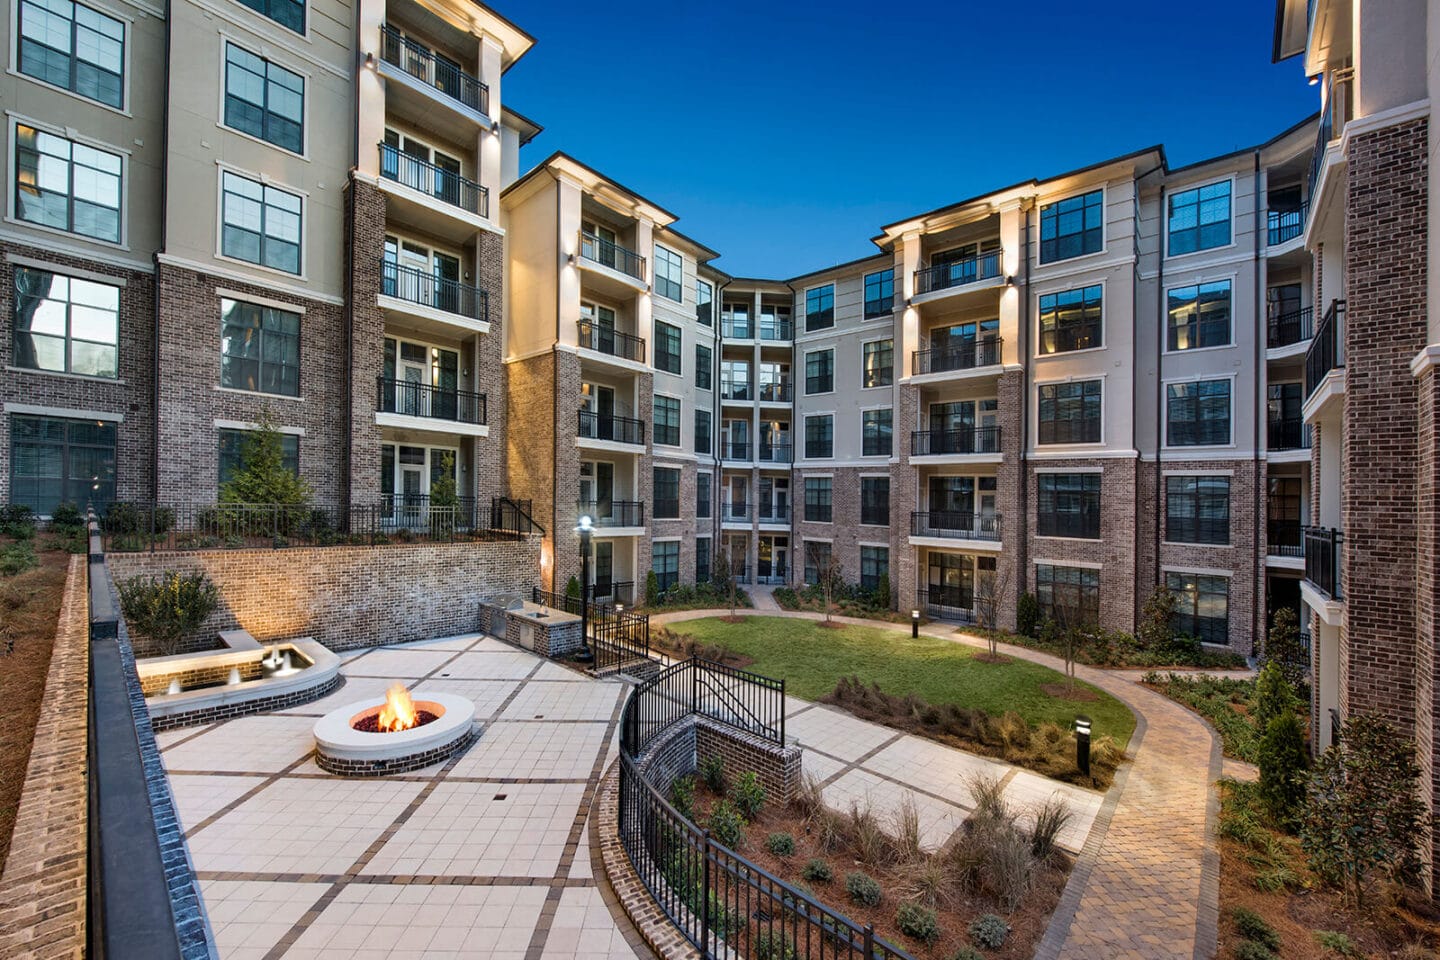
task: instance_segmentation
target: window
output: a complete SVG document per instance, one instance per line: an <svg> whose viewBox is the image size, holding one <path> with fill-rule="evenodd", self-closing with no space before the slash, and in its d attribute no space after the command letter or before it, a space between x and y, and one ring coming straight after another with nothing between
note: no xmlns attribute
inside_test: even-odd
<svg viewBox="0 0 1440 960"><path fill-rule="evenodd" d="M121 235L122 160L120 156L100 150L21 124L16 124L15 208L18 218L27 222L112 243L119 243Z"/></svg>
<svg viewBox="0 0 1440 960"><path fill-rule="evenodd" d="M654 519L678 519L680 515L679 492L681 471L677 468L655 467L653 471L653 487L654 503L652 515Z"/></svg>
<svg viewBox="0 0 1440 960"><path fill-rule="evenodd" d="M1230 443L1231 382L1227 380L1208 380L1167 385L1167 444L1173 446L1225 445Z"/></svg>
<svg viewBox="0 0 1440 960"><path fill-rule="evenodd" d="M681 255L657 244L655 248L655 291L658 295L677 302L683 302L684 263Z"/></svg>
<svg viewBox="0 0 1440 960"><path fill-rule="evenodd" d="M244 302L222 299L221 387L290 396L299 396L300 314Z"/></svg>
<svg viewBox="0 0 1440 960"><path fill-rule="evenodd" d="M804 544L804 569L803 573L805 584L818 584L822 577L829 573L831 565L831 544L824 541L806 540Z"/></svg>
<svg viewBox="0 0 1440 960"><path fill-rule="evenodd" d="M711 283L701 279L696 280L696 318L699 323L706 326L713 326L713 287Z"/></svg>
<svg viewBox="0 0 1440 960"><path fill-rule="evenodd" d="M861 491L861 524L885 526L889 524L890 481L888 477L862 477L860 481Z"/></svg>
<svg viewBox="0 0 1440 960"><path fill-rule="evenodd" d="M1039 350L1040 354L1053 354L1095 348L1102 345L1102 286L1092 286L1044 295L1039 298L1040 327Z"/></svg>
<svg viewBox="0 0 1440 960"><path fill-rule="evenodd" d="M673 374L681 374L682 370L681 350L682 346L682 334L679 327L657 320L654 324L654 363L656 369Z"/></svg>
<svg viewBox="0 0 1440 960"><path fill-rule="evenodd" d="M652 543L652 569L656 575L660 592L665 592L678 583L679 557L679 541L657 541Z"/></svg>
<svg viewBox="0 0 1440 960"><path fill-rule="evenodd" d="M889 408L862 411L862 456L888 456L892 453L893 411Z"/></svg>
<svg viewBox="0 0 1440 960"><path fill-rule="evenodd" d="M1092 443L1101 441L1101 417L1102 383L1099 379L1079 382L1041 385L1038 389L1039 403L1039 444Z"/></svg>
<svg viewBox="0 0 1440 960"><path fill-rule="evenodd" d="M695 582L699 584L711 582L711 537L697 537L695 541L696 553Z"/></svg>
<svg viewBox="0 0 1440 960"><path fill-rule="evenodd" d="M1036 564L1036 594L1043 616L1063 625L1097 625L1099 620L1099 572L1093 569Z"/></svg>
<svg viewBox="0 0 1440 960"><path fill-rule="evenodd" d="M1166 517L1165 538L1167 542L1199 544L1226 544L1230 542L1229 532L1230 478L1221 476L1171 476L1166 478Z"/></svg>
<svg viewBox="0 0 1440 960"><path fill-rule="evenodd" d="M222 255L294 274L301 273L302 202L300 197L277 188L225 171L222 176L222 204L223 208Z"/></svg>
<svg viewBox="0 0 1440 960"><path fill-rule="evenodd" d="M806 290L806 332L834 327L834 284L827 284Z"/></svg>
<svg viewBox="0 0 1440 960"><path fill-rule="evenodd" d="M1077 474L1046 474L1038 474L1037 531L1042 536L1100 539L1100 511L1101 475L1097 473Z"/></svg>
<svg viewBox="0 0 1440 960"><path fill-rule="evenodd" d="M1230 218L1231 183L1227 180L1170 195L1168 199L1168 255L1173 256L1229 245L1231 239Z"/></svg>
<svg viewBox="0 0 1440 960"><path fill-rule="evenodd" d="M224 124L229 127L298 154L303 152L304 78L231 43L227 42L224 111Z"/></svg>
<svg viewBox="0 0 1440 960"><path fill-rule="evenodd" d="M240 2L283 26L301 34L305 33L305 0L240 0Z"/></svg>
<svg viewBox="0 0 1440 960"><path fill-rule="evenodd" d="M19 7L18 69L20 73L118 109L122 108L125 30L123 22L83 5L60 0L21 0Z"/></svg>
<svg viewBox="0 0 1440 960"><path fill-rule="evenodd" d="M1228 578L1221 576L1210 576L1172 572L1166 574L1166 586L1175 597L1177 602L1172 625L1179 635L1195 637L1206 643L1228 645Z"/></svg>
<svg viewBox="0 0 1440 960"><path fill-rule="evenodd" d="M87 501L93 501L99 510L115 499L116 427L114 422L13 415L10 422L10 503L29 506L37 515L48 516L59 503L72 503L83 508Z"/></svg>
<svg viewBox="0 0 1440 960"><path fill-rule="evenodd" d="M712 389L713 357L711 346L702 344L696 344L696 360L695 383L698 389L708 390Z"/></svg>
<svg viewBox="0 0 1440 960"><path fill-rule="evenodd" d="M805 417L805 458L829 458L833 456L833 415L818 415Z"/></svg>
<svg viewBox="0 0 1440 960"><path fill-rule="evenodd" d="M890 386L893 382L893 339L864 343L862 349L862 387L867 388Z"/></svg>
<svg viewBox="0 0 1440 960"><path fill-rule="evenodd" d="M1103 246L1103 190L1098 190L1069 198L1041 207L1040 263L1050 263L1100 251Z"/></svg>
<svg viewBox="0 0 1440 960"><path fill-rule="evenodd" d="M812 395L832 392L834 388L833 378L834 368L834 349L825 349L806 353L806 395Z"/></svg>
<svg viewBox="0 0 1440 960"><path fill-rule="evenodd" d="M253 431L237 429L219 429L219 457L218 478L221 486L229 482L237 471L244 466L245 441L248 434ZM282 467L294 474L299 475L299 435L283 433L279 435L282 457Z"/></svg>
<svg viewBox="0 0 1440 960"><path fill-rule="evenodd" d="M864 291L865 295L864 318L869 319L890 315L894 308L894 270L892 268L866 275L864 279Z"/></svg>
<svg viewBox="0 0 1440 960"><path fill-rule="evenodd" d="M120 289L116 286L25 267L15 266L14 271L15 293L14 366L30 369L98 377L118 377L118 320Z"/></svg>
<svg viewBox="0 0 1440 960"><path fill-rule="evenodd" d="M859 584L862 590L875 591L880 587L882 577L888 578L888 548L876 546L860 546L860 579Z"/></svg>
<svg viewBox="0 0 1440 960"><path fill-rule="evenodd" d="M656 395L653 400L654 420L654 443L672 446L680 446L680 415L681 401L677 398Z"/></svg>
<svg viewBox="0 0 1440 960"><path fill-rule="evenodd" d="M1175 289L1168 292L1168 327L1167 350L1174 351L1229 345L1232 341L1231 332L1231 282L1227 280Z"/></svg>
<svg viewBox="0 0 1440 960"><path fill-rule="evenodd" d="M711 473L698 473L696 491L696 518L709 518L711 514Z"/></svg>
<svg viewBox="0 0 1440 960"><path fill-rule="evenodd" d="M697 409L695 413L694 434L694 449L697 454L711 454L711 413L705 410Z"/></svg>
<svg viewBox="0 0 1440 960"><path fill-rule="evenodd" d="M804 498L805 509L804 518L806 522L816 522L829 523L832 519L832 480L828 477L806 477L804 483Z"/></svg>

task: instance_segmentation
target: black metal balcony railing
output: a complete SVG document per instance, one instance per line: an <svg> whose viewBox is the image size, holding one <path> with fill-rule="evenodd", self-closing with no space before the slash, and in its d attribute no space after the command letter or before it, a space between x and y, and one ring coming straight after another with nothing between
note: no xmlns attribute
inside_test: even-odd
<svg viewBox="0 0 1440 960"><path fill-rule="evenodd" d="M1299 418L1269 419L1267 426L1267 449L1274 451L1279 450L1288 450L1309 449L1311 445L1311 428Z"/></svg>
<svg viewBox="0 0 1440 960"><path fill-rule="evenodd" d="M1297 209L1267 209L1267 242L1269 246L1277 246L1302 235L1305 225L1308 205L1302 202Z"/></svg>
<svg viewBox="0 0 1440 960"><path fill-rule="evenodd" d="M1305 394L1308 400L1331 370L1343 369L1345 365L1344 346L1344 332L1345 300L1337 300L1332 302L1317 326L1305 359Z"/></svg>
<svg viewBox="0 0 1440 960"><path fill-rule="evenodd" d="M380 176L463 210L488 217L488 192L485 187L456 173L410 155L389 144L380 143Z"/></svg>
<svg viewBox="0 0 1440 960"><path fill-rule="evenodd" d="M750 382L745 380L721 379L721 397L725 400L749 401L754 399Z"/></svg>
<svg viewBox="0 0 1440 960"><path fill-rule="evenodd" d="M487 291L455 281L438 277L430 273L389 261L381 261L381 291L383 295L478 321L488 321L488 295Z"/></svg>
<svg viewBox="0 0 1440 960"><path fill-rule="evenodd" d="M722 522L749 521L751 517L751 506L748 502L740 501L729 501L721 503L721 514Z"/></svg>
<svg viewBox="0 0 1440 960"><path fill-rule="evenodd" d="M915 374L923 374L968 369L996 365L1001 362L1002 350L1002 338L992 337L977 341L972 339L963 340L958 343L914 352L913 358Z"/></svg>
<svg viewBox="0 0 1440 960"><path fill-rule="evenodd" d="M747 340L755 338L756 328L752 320L747 316L743 317L731 316L722 316L721 328L723 337L728 339Z"/></svg>
<svg viewBox="0 0 1440 960"><path fill-rule="evenodd" d="M792 446L787 443L771 443L762 439L759 448L758 461L765 463L792 463Z"/></svg>
<svg viewBox="0 0 1440 960"><path fill-rule="evenodd" d="M789 503L763 503L757 504L757 517L761 523L783 523L788 522L791 514Z"/></svg>
<svg viewBox="0 0 1440 960"><path fill-rule="evenodd" d="M642 281L646 280L646 261L645 257L614 242L582 231L580 235L580 257L618 271Z"/></svg>
<svg viewBox="0 0 1440 960"><path fill-rule="evenodd" d="M388 23L382 26L381 60L398 67L467 107L482 114L488 114L488 88L486 84L462 70L458 66L406 37Z"/></svg>
<svg viewBox="0 0 1440 960"><path fill-rule="evenodd" d="M793 383L787 379L780 381L759 384L758 396L761 403L792 403L793 391Z"/></svg>
<svg viewBox="0 0 1440 960"><path fill-rule="evenodd" d="M974 622L974 595L972 590L956 586L946 586L931 584L927 588L918 590L916 608L922 611L927 618Z"/></svg>
<svg viewBox="0 0 1440 960"><path fill-rule="evenodd" d="M382 377L377 377L377 412L388 413L477 425L487 424L487 402L485 394L440 388L426 384Z"/></svg>
<svg viewBox="0 0 1440 960"><path fill-rule="evenodd" d="M1353 110L1351 93L1353 74L1336 72L1329 76L1324 102L1326 106L1321 114L1309 171L1306 195L1313 202L1316 197L1316 187L1329 143L1341 135L1347 122L1352 118Z"/></svg>
<svg viewBox="0 0 1440 960"><path fill-rule="evenodd" d="M577 501L577 512L579 516L589 515L597 527L643 527L645 523L644 501L602 500L604 501Z"/></svg>
<svg viewBox="0 0 1440 960"><path fill-rule="evenodd" d="M1343 547L1343 535L1341 531L1329 528L1307 527L1304 531L1304 541L1305 579L1326 598L1338 601L1343 599L1341 572L1341 558Z"/></svg>
<svg viewBox="0 0 1440 960"><path fill-rule="evenodd" d="M645 424L643 420L613 415L605 415L582 409L578 413L578 435L583 438L615 442L624 444L645 445Z"/></svg>
<svg viewBox="0 0 1440 960"><path fill-rule="evenodd" d="M1299 522L1288 520L1272 520L1267 523L1267 554L1271 556L1296 557L1304 557L1304 539L1303 528Z"/></svg>
<svg viewBox="0 0 1440 960"><path fill-rule="evenodd" d="M944 430L918 431L912 434L912 456L960 455L973 454L991 454L1001 452L1001 429L998 425L958 430Z"/></svg>
<svg viewBox="0 0 1440 960"><path fill-rule="evenodd" d="M789 341L793 339L793 325L791 320L761 315L759 326L759 339L763 341Z"/></svg>
<svg viewBox="0 0 1440 960"><path fill-rule="evenodd" d="M581 319L578 323L578 342L580 347L639 363L645 363L646 342L643 338L619 331L612 326L601 324L591 320Z"/></svg>
<svg viewBox="0 0 1440 960"><path fill-rule="evenodd" d="M721 459L737 461L750 461L752 457L752 445L749 440L743 441L721 441Z"/></svg>
<svg viewBox="0 0 1440 960"><path fill-rule="evenodd" d="M1001 515L979 515L965 511L912 512L911 535L917 536L992 541L1001 540Z"/></svg>
<svg viewBox="0 0 1440 960"><path fill-rule="evenodd" d="M1313 312L1312 307L1305 307L1298 310L1271 317L1267 320L1267 345L1270 349L1288 346L1308 340L1313 336L1312 322Z"/></svg>
<svg viewBox="0 0 1440 960"><path fill-rule="evenodd" d="M996 250L952 262L933 266L915 271L915 286L917 295L1000 277L1000 251Z"/></svg>

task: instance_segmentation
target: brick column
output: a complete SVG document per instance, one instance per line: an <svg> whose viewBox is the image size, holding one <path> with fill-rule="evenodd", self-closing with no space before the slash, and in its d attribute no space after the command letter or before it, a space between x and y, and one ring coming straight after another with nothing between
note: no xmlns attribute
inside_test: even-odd
<svg viewBox="0 0 1440 960"><path fill-rule="evenodd" d="M378 503L381 489L380 466L381 431L375 420L375 382L383 370L384 320L376 301L380 291L380 264L383 257L385 226L385 201L376 186L352 174L346 188L346 216L348 269L346 274L347 330L350 351L349 374L349 458L345 488L346 504Z"/></svg>

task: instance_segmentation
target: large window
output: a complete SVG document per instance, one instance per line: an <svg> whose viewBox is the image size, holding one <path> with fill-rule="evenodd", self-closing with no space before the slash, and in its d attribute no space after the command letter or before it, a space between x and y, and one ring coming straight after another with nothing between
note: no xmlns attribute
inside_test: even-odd
<svg viewBox="0 0 1440 960"><path fill-rule="evenodd" d="M301 273L302 203L300 197L277 188L225 171L222 178L223 210L222 252L225 256L294 274Z"/></svg>
<svg viewBox="0 0 1440 960"><path fill-rule="evenodd" d="M888 456L892 453L893 411L889 408L862 411L862 456Z"/></svg>
<svg viewBox="0 0 1440 960"><path fill-rule="evenodd" d="M834 284L827 284L822 286L811 288L806 291L806 332L834 327Z"/></svg>
<svg viewBox="0 0 1440 960"><path fill-rule="evenodd" d="M654 420L654 443L664 445L679 446L681 442L680 433L680 414L681 402L678 398L656 395L653 400Z"/></svg>
<svg viewBox="0 0 1440 960"><path fill-rule="evenodd" d="M803 542L804 558L804 568L803 572L804 582L811 585L820 583L822 577L828 574L831 566L831 543L824 541L818 541L808 540Z"/></svg>
<svg viewBox="0 0 1440 960"><path fill-rule="evenodd" d="M833 457L833 415L805 416L805 457L811 459L821 459Z"/></svg>
<svg viewBox="0 0 1440 960"><path fill-rule="evenodd" d="M295 153L303 153L304 93L304 78L232 43L226 43L224 125Z"/></svg>
<svg viewBox="0 0 1440 960"><path fill-rule="evenodd" d="M890 315L894 309L894 269L889 269L866 275L864 279L864 291L865 295L864 314L865 320Z"/></svg>
<svg viewBox="0 0 1440 960"><path fill-rule="evenodd" d="M1102 285L1096 285L1040 296L1039 301L1040 326L1039 349L1040 354L1053 354L1102 347Z"/></svg>
<svg viewBox="0 0 1440 960"><path fill-rule="evenodd" d="M244 465L245 443L247 435L252 431L237 429L219 429L219 461L218 477L220 485L227 484ZM299 435L284 433L279 436L282 456L282 466L291 473L299 475Z"/></svg>
<svg viewBox="0 0 1440 960"><path fill-rule="evenodd" d="M888 577L888 548L877 546L860 546L860 572L859 585L864 590L873 591L879 588L882 577Z"/></svg>
<svg viewBox="0 0 1440 960"><path fill-rule="evenodd" d="M15 126L15 211L18 218L27 222L116 244L121 240L122 157L22 124Z"/></svg>
<svg viewBox="0 0 1440 960"><path fill-rule="evenodd" d="M652 569L656 574L659 590L663 593L678 583L679 557L680 545L679 541L653 541L652 546Z"/></svg>
<svg viewBox="0 0 1440 960"><path fill-rule="evenodd" d="M1169 446L1225 445L1231 443L1231 382L1227 379L1185 382L1167 385L1167 442Z"/></svg>
<svg viewBox="0 0 1440 960"><path fill-rule="evenodd" d="M1097 625L1099 620L1099 570L1044 564L1036 564L1036 594L1043 616L1063 625Z"/></svg>
<svg viewBox="0 0 1440 960"><path fill-rule="evenodd" d="M696 344L696 361L695 382L697 389L712 390L713 358L712 348L704 344Z"/></svg>
<svg viewBox="0 0 1440 960"><path fill-rule="evenodd" d="M118 338L120 287L16 265L14 269L15 296L14 351L13 364L18 367L52 372L111 378L118 377Z"/></svg>
<svg viewBox="0 0 1440 960"><path fill-rule="evenodd" d="M806 395L812 395L832 392L834 388L834 349L825 349L806 353Z"/></svg>
<svg viewBox="0 0 1440 960"><path fill-rule="evenodd" d="M1231 329L1231 282L1227 280L1173 289L1168 294L1167 350L1176 351L1228 345L1232 342Z"/></svg>
<svg viewBox="0 0 1440 960"><path fill-rule="evenodd" d="M1230 540L1230 478L1221 476L1171 476L1166 478L1166 515L1165 538L1167 542L1199 544L1228 544Z"/></svg>
<svg viewBox="0 0 1440 960"><path fill-rule="evenodd" d="M711 473L702 472L697 474L696 495L696 517L701 519L711 517Z"/></svg>
<svg viewBox="0 0 1440 960"><path fill-rule="evenodd" d="M1038 474L1037 531L1040 536L1100 539L1101 516L1100 511L1101 475L1097 473L1071 474L1045 474Z"/></svg>
<svg viewBox="0 0 1440 960"><path fill-rule="evenodd" d="M713 287L711 283L701 279L696 280L696 321L705 326L713 326Z"/></svg>
<svg viewBox="0 0 1440 960"><path fill-rule="evenodd" d="M654 519L678 519L680 515L680 502L679 497L681 472L679 468L655 467L653 471L653 494L654 500L652 515Z"/></svg>
<svg viewBox="0 0 1440 960"><path fill-rule="evenodd" d="M72 503L81 508L90 500L100 509L115 499L116 425L110 421L78 420L32 416L12 415L10 422L10 503L29 506L36 514L48 517L59 503Z"/></svg>
<svg viewBox="0 0 1440 960"><path fill-rule="evenodd" d="M697 454L711 454L711 412L697 408L695 412L694 435L694 449Z"/></svg>
<svg viewBox="0 0 1440 960"><path fill-rule="evenodd" d="M862 352L862 388L868 388L890 386L893 382L893 339L863 343Z"/></svg>
<svg viewBox="0 0 1440 960"><path fill-rule="evenodd" d="M290 396L299 396L300 360L300 314L229 299L222 299L221 387Z"/></svg>
<svg viewBox="0 0 1440 960"><path fill-rule="evenodd" d="M804 519L808 522L819 522L828 523L832 521L832 480L828 477L807 477L804 481Z"/></svg>
<svg viewBox="0 0 1440 960"><path fill-rule="evenodd" d="M305 33L305 0L240 0L240 2L283 26L301 34Z"/></svg>
<svg viewBox="0 0 1440 960"><path fill-rule="evenodd" d="M861 503L861 524L885 526L889 524L890 512L890 482L888 477L862 477L860 481Z"/></svg>
<svg viewBox="0 0 1440 960"><path fill-rule="evenodd" d="M1231 182L1226 180L1170 195L1168 199L1168 255L1173 256L1228 245L1231 239Z"/></svg>
<svg viewBox="0 0 1440 960"><path fill-rule="evenodd" d="M1098 190L1046 205L1041 208L1040 263L1050 263L1100 251L1103 246L1103 191Z"/></svg>
<svg viewBox="0 0 1440 960"><path fill-rule="evenodd" d="M682 370L682 333L679 327L658 320L654 321L654 364L656 369L673 374L680 374Z"/></svg>
<svg viewBox="0 0 1440 960"><path fill-rule="evenodd" d="M20 73L116 108L123 106L123 87L125 27L121 21L83 5L62 0L20 0L18 12L19 21L18 66Z"/></svg>
<svg viewBox="0 0 1440 960"><path fill-rule="evenodd" d="M672 301L683 302L684 267L682 255L657 244L654 249L655 255L655 293Z"/></svg>
<svg viewBox="0 0 1440 960"><path fill-rule="evenodd" d="M1178 634L1197 638L1203 642L1223 645L1228 643L1228 581L1226 577L1173 572L1167 572L1166 585L1177 601L1172 626Z"/></svg>
<svg viewBox="0 0 1440 960"><path fill-rule="evenodd" d="M1101 418L1102 380L1084 381L1041 385L1038 389L1039 407L1038 412L1039 444L1095 443L1102 439Z"/></svg>

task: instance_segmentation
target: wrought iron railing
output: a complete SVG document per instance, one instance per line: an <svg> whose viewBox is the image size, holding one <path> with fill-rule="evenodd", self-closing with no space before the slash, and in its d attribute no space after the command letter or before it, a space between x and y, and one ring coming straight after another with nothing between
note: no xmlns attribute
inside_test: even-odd
<svg viewBox="0 0 1440 960"><path fill-rule="evenodd" d="M939 585L930 585L925 588L917 590L917 607L925 616L935 619L942 619L969 623L974 622L975 616L973 591L969 591L957 586L948 587Z"/></svg>
<svg viewBox="0 0 1440 960"><path fill-rule="evenodd" d="M749 401L753 399L751 385L749 379L721 379L721 397L725 400Z"/></svg>
<svg viewBox="0 0 1440 960"><path fill-rule="evenodd" d="M479 321L488 321L488 292L482 289L440 277L428 272L389 261L381 261L381 293L386 296Z"/></svg>
<svg viewBox="0 0 1440 960"><path fill-rule="evenodd" d="M757 517L760 523L785 523L789 521L791 514L790 503L759 503L756 508Z"/></svg>
<svg viewBox="0 0 1440 960"><path fill-rule="evenodd" d="M580 515L590 515L598 527L640 527L645 525L645 509L643 501L605 500L607 501L577 501L577 510Z"/></svg>
<svg viewBox="0 0 1440 960"><path fill-rule="evenodd" d="M578 411L578 435L583 438L615 442L624 444L645 445L645 424L642 420L614 415L605 415L582 409Z"/></svg>
<svg viewBox="0 0 1440 960"><path fill-rule="evenodd" d="M754 339L756 335L756 326L753 320L747 316L741 317L733 316L722 316L721 325L722 336L727 339L745 340Z"/></svg>
<svg viewBox="0 0 1440 960"><path fill-rule="evenodd" d="M398 67L467 107L482 114L488 114L488 88L486 84L462 70L455 64L441 57L422 45L412 41L391 25L385 23L382 27L381 59Z"/></svg>
<svg viewBox="0 0 1440 960"><path fill-rule="evenodd" d="M915 271L915 291L918 295L1001 277L1000 251L995 250L948 263L935 265Z"/></svg>
<svg viewBox="0 0 1440 960"><path fill-rule="evenodd" d="M768 443L762 439L759 446L758 461L764 463L788 463L792 462L793 449L790 443Z"/></svg>
<svg viewBox="0 0 1440 960"><path fill-rule="evenodd" d="M382 377L377 377L377 412L389 413L477 425L487 424L487 395L471 392L445 389L421 383Z"/></svg>
<svg viewBox="0 0 1440 960"><path fill-rule="evenodd" d="M1304 423L1303 418L1282 418L1267 420L1267 450L1286 450L1309 449L1311 445L1311 433L1310 426Z"/></svg>
<svg viewBox="0 0 1440 960"><path fill-rule="evenodd" d="M1267 209L1267 242L1269 246L1277 246L1302 235L1305 225L1308 205L1302 202L1298 208L1286 209Z"/></svg>
<svg viewBox="0 0 1440 960"><path fill-rule="evenodd" d="M645 257L614 242L582 231L580 235L580 257L618 271L642 281L646 280L646 261Z"/></svg>
<svg viewBox="0 0 1440 960"><path fill-rule="evenodd" d="M394 146L382 142L379 146L380 156L380 175L384 178L401 184L440 201L481 216L488 216L488 190L483 185L404 152Z"/></svg>
<svg viewBox="0 0 1440 960"><path fill-rule="evenodd" d="M778 382L763 382L758 385L758 397L761 403L788 403L793 401L793 385L791 380L786 379Z"/></svg>
<svg viewBox="0 0 1440 960"><path fill-rule="evenodd" d="M1329 143L1341 135L1345 125L1352 117L1353 111L1351 92L1353 85L1353 73L1349 71L1335 71L1327 81L1324 108L1321 113L1308 176L1306 195L1312 204L1316 198L1316 188Z"/></svg>
<svg viewBox="0 0 1440 960"><path fill-rule="evenodd" d="M918 431L912 434L912 456L959 455L1001 453L1001 429L998 425L958 430L944 430Z"/></svg>
<svg viewBox="0 0 1440 960"><path fill-rule="evenodd" d="M720 443L722 459L727 460L746 462L750 461L753 457L751 440L739 441L722 441Z"/></svg>
<svg viewBox="0 0 1440 960"><path fill-rule="evenodd" d="M1305 394L1307 399L1313 395L1330 371L1345 368L1344 336L1345 300L1336 300L1331 303L1315 330L1315 334L1307 351L1305 361Z"/></svg>
<svg viewBox="0 0 1440 960"><path fill-rule="evenodd" d="M643 338L617 330L613 327L582 319L578 323L578 342L580 347L628 360L644 363L646 354L645 346L646 342Z"/></svg>
<svg viewBox="0 0 1440 960"><path fill-rule="evenodd" d="M722 522L734 522L741 521L748 522L751 518L751 505L744 501L723 501L721 505L721 514Z"/></svg>
<svg viewBox="0 0 1440 960"><path fill-rule="evenodd" d="M1343 599L1341 571L1341 561L1343 549L1343 535L1341 531L1329 528L1307 527L1304 532L1305 579L1320 593L1327 598L1338 601Z"/></svg>
<svg viewBox="0 0 1440 960"><path fill-rule="evenodd" d="M988 515L979 515L966 511L918 511L912 513L911 536L997 541L1001 539L1001 518L1000 514Z"/></svg>
<svg viewBox="0 0 1440 960"><path fill-rule="evenodd" d="M955 344L915 351L913 357L915 374L925 374L999 365L1002 355L1002 337L988 337L980 340L965 339Z"/></svg>
<svg viewBox="0 0 1440 960"><path fill-rule="evenodd" d="M1303 528L1298 521L1289 521L1269 520L1267 524L1267 554L1271 556L1296 557L1304 557L1304 537Z"/></svg>
<svg viewBox="0 0 1440 960"><path fill-rule="evenodd" d="M793 322L789 319L783 319L762 315L759 324L759 339L763 341L789 341L793 339Z"/></svg>
<svg viewBox="0 0 1440 960"><path fill-rule="evenodd" d="M1280 348L1302 342L1311 338L1313 333L1313 311L1311 307L1306 307L1267 319L1267 347L1272 348Z"/></svg>

